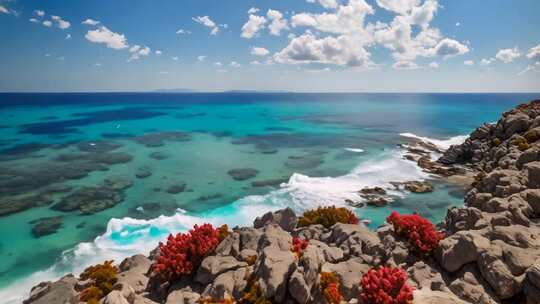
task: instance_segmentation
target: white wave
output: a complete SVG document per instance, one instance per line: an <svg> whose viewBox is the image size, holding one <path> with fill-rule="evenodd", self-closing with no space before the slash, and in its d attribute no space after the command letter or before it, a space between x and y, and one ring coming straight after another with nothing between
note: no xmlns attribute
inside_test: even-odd
<svg viewBox="0 0 540 304"><path fill-rule="evenodd" d="M142 220L130 218L112 219L108 223L106 232L91 242L81 243L73 249L63 253L60 261L46 271L39 272L0 290L0 299L8 299L8 303L20 303L27 295L32 286L44 280L55 280L67 272L80 273L87 266L107 260L114 260L119 263L123 258L140 253L146 254L157 246L160 240L164 240L169 233L181 232L190 229L193 225L207 222L216 225L227 224L231 226L250 225L256 216L289 206L298 213L323 205L347 206L344 199L361 200L357 192L364 187L385 186L391 195L403 195L403 193L392 190L391 181L400 181L425 179L429 176L412 163L404 160L400 151L384 151L375 158L362 163L346 175L335 177L311 177L296 173L292 175L287 183L282 184L281 188L264 195L247 196L231 204L202 213L192 214L180 209L174 216L162 216L149 220Z"/></svg>
<svg viewBox="0 0 540 304"><path fill-rule="evenodd" d="M364 150L359 148L350 148L348 147L344 149L347 151L356 153L360 153L364 152Z"/></svg>
<svg viewBox="0 0 540 304"><path fill-rule="evenodd" d="M463 143L468 137L468 135L460 135L449 138L444 140L438 139L434 139L432 138L419 136L411 133L401 133L398 135L405 137L418 139L427 142L434 144L434 145L443 150L447 150L451 145L455 145Z"/></svg>

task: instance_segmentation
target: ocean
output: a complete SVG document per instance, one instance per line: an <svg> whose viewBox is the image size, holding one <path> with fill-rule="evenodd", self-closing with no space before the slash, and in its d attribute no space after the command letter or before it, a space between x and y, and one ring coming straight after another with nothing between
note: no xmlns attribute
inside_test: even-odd
<svg viewBox="0 0 540 304"><path fill-rule="evenodd" d="M0 283L0 302L19 303L37 282L58 278L68 272L78 273L89 265L109 259L119 262L130 254L147 253L169 234L187 230L197 223L227 224L231 227L250 224L254 218L268 211L289 207L299 213L323 205L349 206L371 229L381 225L392 210L408 213L417 212L436 222L444 218L448 207L462 204L464 194L461 188L421 171L413 162L404 159L400 144L412 137L424 138L443 148L463 140L467 134L483 123L496 121L500 114L520 103L539 98L539 94L357 94L247 93L0 93ZM385 207L352 207L345 200L359 201L358 191L367 186L380 186L391 189L390 181L430 180L436 189L431 193L417 194L397 190L388 190L396 199Z"/></svg>

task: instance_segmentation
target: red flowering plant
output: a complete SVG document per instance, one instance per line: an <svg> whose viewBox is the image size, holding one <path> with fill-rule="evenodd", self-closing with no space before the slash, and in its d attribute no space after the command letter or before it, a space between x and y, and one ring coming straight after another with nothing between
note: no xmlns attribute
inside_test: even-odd
<svg viewBox="0 0 540 304"><path fill-rule="evenodd" d="M298 258L302 256L303 252L307 247L309 243L309 240L302 239L298 237L293 237L293 241L291 251L295 253Z"/></svg>
<svg viewBox="0 0 540 304"><path fill-rule="evenodd" d="M406 283L407 275L403 269L390 267L380 267L377 269L371 269L361 278L361 289L360 298L364 304L408 304L412 303L413 297L413 289Z"/></svg>
<svg viewBox="0 0 540 304"><path fill-rule="evenodd" d="M174 236L171 234L168 236L166 245L160 242L159 246L160 252L159 256L153 268L155 272L159 274L164 280L173 280L185 275L190 275L198 268L202 261L207 255L211 254L220 242L223 234L223 229L216 229L210 224L204 224L200 226L196 225L187 233L179 233Z"/></svg>
<svg viewBox="0 0 540 304"><path fill-rule="evenodd" d="M430 221L417 214L407 215L401 215L394 210L387 219L387 222L391 223L394 227L395 232L399 235L408 239L410 244L421 254L428 255L438 246L440 240L445 237L444 233L438 232Z"/></svg>

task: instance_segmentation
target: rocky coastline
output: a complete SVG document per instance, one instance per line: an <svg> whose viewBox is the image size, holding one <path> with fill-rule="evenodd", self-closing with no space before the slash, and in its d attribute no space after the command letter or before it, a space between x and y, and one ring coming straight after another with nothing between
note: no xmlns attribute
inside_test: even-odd
<svg viewBox="0 0 540 304"><path fill-rule="evenodd" d="M404 156L429 172L469 185L463 206L449 209L445 219L435 227L445 236L429 254L420 254L394 225L387 223L373 231L360 224L339 222L330 226L318 224L298 225L302 217L287 209L265 214L255 220L253 227L235 227L220 240L219 244L195 266L191 274L165 281L156 271L156 262L161 254L158 248L148 256L138 255L126 259L114 268L116 275L110 283L110 292L101 296L98 303L108 304L199 303L335 303L369 303L359 295L363 292L361 281L365 274L382 266L399 268L406 272L407 278L406 284L414 290L412 299L387 303L490 303L540 303L540 99L519 106L503 114L496 124L486 124L473 131L465 142L443 151L428 143L417 142L407 147L409 153ZM32 288L24 304L67 303L81 303L81 293L96 281L70 274L55 282L43 282ZM330 282L340 297L328 297L327 273L335 275L335 282ZM364 190L365 195L384 195L382 189ZM411 189L428 190L427 185L410 183Z"/></svg>

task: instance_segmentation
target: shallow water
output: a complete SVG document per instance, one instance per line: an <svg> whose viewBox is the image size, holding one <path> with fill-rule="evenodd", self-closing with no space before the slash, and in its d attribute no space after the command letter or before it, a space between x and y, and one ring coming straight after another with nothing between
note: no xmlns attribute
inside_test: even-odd
<svg viewBox="0 0 540 304"><path fill-rule="evenodd" d="M416 179L432 179L436 190L428 195L394 191L398 200L383 208L368 207L353 209L374 228L382 223L391 210L420 213L434 221L440 221L448 206L461 204L462 195L458 189L422 172L412 163L403 159L397 145L411 136L425 137L442 147L458 141L481 123L495 121L502 111L539 96L534 94L222 94L0 94L0 184L10 181L0 200L20 194L42 193L53 179L39 179L49 171L65 173L64 165L76 167L79 162L65 161L65 157L93 156L90 167L83 177L58 179L53 185L68 185L75 191L84 187L102 187L105 179L115 177L130 180L134 185L118 192L124 199L113 207L86 216L77 211L66 212L50 210L71 192L53 192L51 203L0 217L0 297L16 303L36 281L57 277L67 271L79 271L89 264L108 258L120 259L131 254L148 251L169 233L189 229L194 223L207 222L234 225L250 224L254 217L266 211L288 206L299 212L322 205L346 205L345 199L360 200L356 192L366 186L390 186L389 182ZM33 219L62 215L62 226L54 233L36 238L31 232ZM98 169L94 163L113 152L131 155L130 161L114 164L102 163ZM226 172L239 168L252 168L258 171L255 177L236 181ZM103 140L119 146L108 152L82 153L76 144L86 141L88 150L103 147ZM174 194L166 192L170 185L184 185L184 191ZM150 176L140 179L134 175L142 169L152 172ZM257 180L268 186L253 185ZM22 183L12 176L22 176Z"/></svg>

